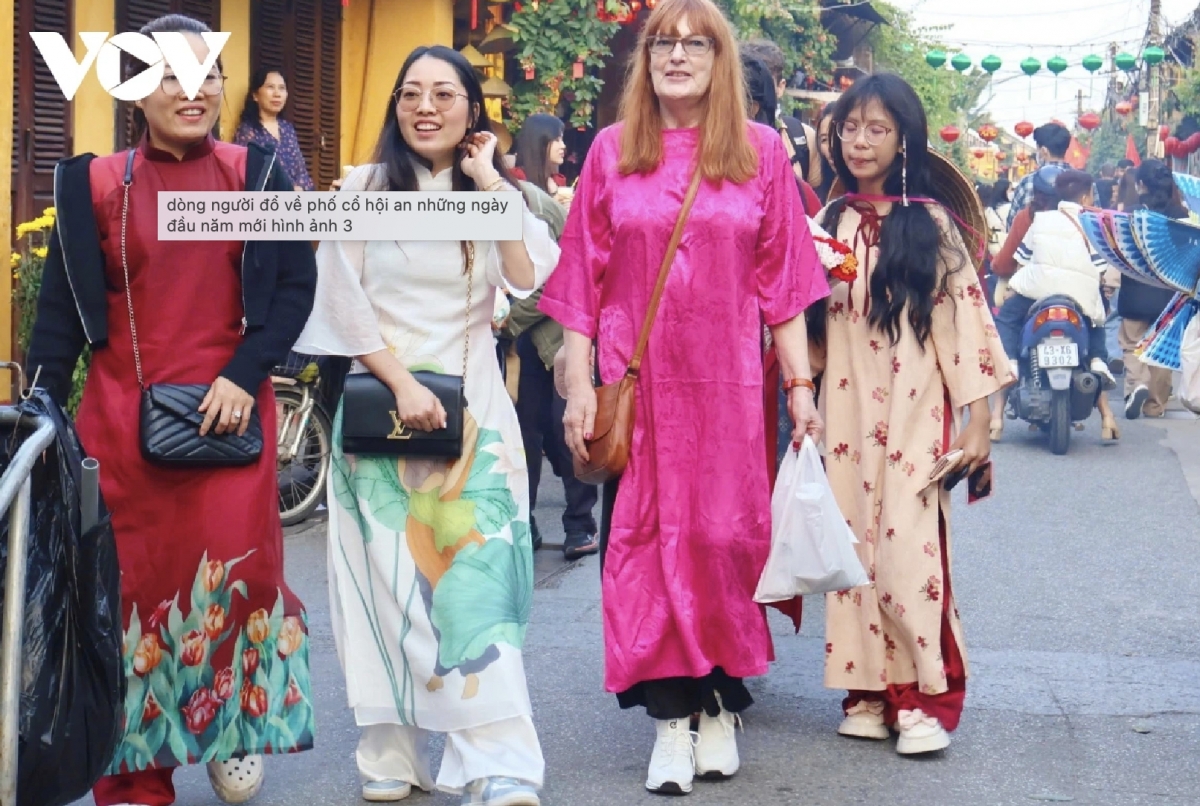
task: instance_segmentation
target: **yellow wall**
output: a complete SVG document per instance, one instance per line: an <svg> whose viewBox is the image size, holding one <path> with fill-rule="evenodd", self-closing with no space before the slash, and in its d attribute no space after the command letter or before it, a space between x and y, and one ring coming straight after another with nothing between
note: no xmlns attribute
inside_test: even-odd
<svg viewBox="0 0 1200 806"><path fill-rule="evenodd" d="M0 360L9 361L12 357L11 333L12 329L12 271L2 271L0 275L0 299L7 302L0 306ZM10 166L13 145L12 134L14 113L11 90L0 93L0 165ZM6 200L0 206L0 240L3 250L0 254L10 255L12 245L10 235L12 226L11 217L11 171L7 169L0 171L0 199ZM12 54L14 45L14 34L12 22L0 26L0 53ZM0 87L12 87L13 79L12 58L0 59ZM14 12L12 0L0 0L0 19L12 21ZM0 386L0 401L8 402L12 399L9 390L11 384Z"/></svg>
<svg viewBox="0 0 1200 806"><path fill-rule="evenodd" d="M341 163L355 165L370 159L398 72L408 54L418 46L438 44L453 46L453 0L356 0L343 10L341 73Z"/></svg>
<svg viewBox="0 0 1200 806"><path fill-rule="evenodd" d="M88 72L73 101L73 150L75 154L90 152L99 155L107 155L113 151L115 139L115 102L102 88L93 69ZM82 31L101 31L115 35L115 0L88 0L82 3L77 0L74 4L73 44L78 59L83 57L85 49L77 34Z"/></svg>
<svg viewBox="0 0 1200 806"><path fill-rule="evenodd" d="M250 79L250 58L251 0L220 0L221 17L219 30L232 34L222 51L223 72L227 77L225 85L220 127L221 139L231 141L235 133Z"/></svg>

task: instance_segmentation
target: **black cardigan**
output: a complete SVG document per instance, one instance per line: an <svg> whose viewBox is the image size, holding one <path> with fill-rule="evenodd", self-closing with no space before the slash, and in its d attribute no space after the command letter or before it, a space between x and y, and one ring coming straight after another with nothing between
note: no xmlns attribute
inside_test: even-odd
<svg viewBox="0 0 1200 806"><path fill-rule="evenodd" d="M104 347L108 339L105 262L92 203L89 167L94 155L86 154L61 161L55 168L54 195L57 216L51 232L26 368L29 381L40 371L38 382L61 405L69 398L73 371L85 344L97 349ZM305 325L313 307L316 285L316 266L314 250L308 241L246 241L243 256L244 338L220 375L253 396L274 367L283 362ZM248 147L245 187L249 190L294 191L294 185L271 150L251 142Z"/></svg>

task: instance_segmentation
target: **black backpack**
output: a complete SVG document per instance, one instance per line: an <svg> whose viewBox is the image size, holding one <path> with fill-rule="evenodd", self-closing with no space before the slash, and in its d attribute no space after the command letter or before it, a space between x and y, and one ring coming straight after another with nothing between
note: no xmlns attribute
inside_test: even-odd
<svg viewBox="0 0 1200 806"><path fill-rule="evenodd" d="M799 120L790 116L782 116L778 119L783 122L782 135L786 132L785 145L790 145L787 149L798 178L807 181L807 172L809 168L811 155L810 146L805 129Z"/></svg>

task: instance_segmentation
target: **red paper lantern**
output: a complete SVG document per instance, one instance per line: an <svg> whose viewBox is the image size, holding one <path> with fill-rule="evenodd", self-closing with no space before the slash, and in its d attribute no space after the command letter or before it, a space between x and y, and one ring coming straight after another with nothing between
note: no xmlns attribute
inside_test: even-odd
<svg viewBox="0 0 1200 806"><path fill-rule="evenodd" d="M1132 106L1130 102L1126 101L1118 102L1115 107L1116 112L1122 116L1127 116L1132 110Z"/></svg>
<svg viewBox="0 0 1200 806"><path fill-rule="evenodd" d="M531 80L535 79L536 71L534 67L530 67L525 70L524 76L526 80Z"/></svg>
<svg viewBox="0 0 1200 806"><path fill-rule="evenodd" d="M631 11L636 14L641 10L642 4L638 0L634 0L630 4Z"/></svg>
<svg viewBox="0 0 1200 806"><path fill-rule="evenodd" d="M1016 156L1017 161L1025 164L1028 158L1028 154L1024 152L1019 152Z"/></svg>
<svg viewBox="0 0 1200 806"><path fill-rule="evenodd" d="M989 143L995 140L1000 135L998 130L993 124L986 124L978 130L980 138Z"/></svg>
<svg viewBox="0 0 1200 806"><path fill-rule="evenodd" d="M573 78L578 79L582 78L584 74L584 62L581 60L577 60L574 64L572 70Z"/></svg>
<svg viewBox="0 0 1200 806"><path fill-rule="evenodd" d="M976 159L983 159L987 152L982 148L976 148L972 152Z"/></svg>
<svg viewBox="0 0 1200 806"><path fill-rule="evenodd" d="M960 132L958 128L952 125L945 126L947 127L942 128L939 134L942 140L948 143L953 143L960 137Z"/></svg>
<svg viewBox="0 0 1200 806"><path fill-rule="evenodd" d="M996 156L998 162L1002 162L1006 160L1008 156L1006 152L998 152Z"/></svg>
<svg viewBox="0 0 1200 806"><path fill-rule="evenodd" d="M1077 123L1083 128L1089 131L1098 128L1101 122L1100 118L1095 112L1088 112L1078 117Z"/></svg>
<svg viewBox="0 0 1200 806"><path fill-rule="evenodd" d="M1022 138L1026 138L1032 134L1034 130L1033 124L1027 121L1022 121L1015 124L1014 129L1015 133Z"/></svg>

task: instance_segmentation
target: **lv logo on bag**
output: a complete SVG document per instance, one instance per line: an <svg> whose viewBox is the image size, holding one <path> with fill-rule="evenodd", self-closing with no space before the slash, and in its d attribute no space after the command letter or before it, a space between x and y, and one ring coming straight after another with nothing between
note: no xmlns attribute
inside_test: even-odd
<svg viewBox="0 0 1200 806"><path fill-rule="evenodd" d="M393 424L393 431L388 435L387 439L392 440L406 440L411 439L412 435L411 431L401 420L398 415L398 411L389 411Z"/></svg>

